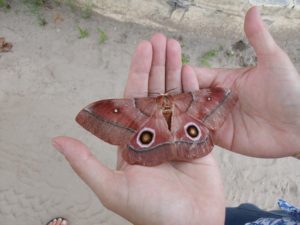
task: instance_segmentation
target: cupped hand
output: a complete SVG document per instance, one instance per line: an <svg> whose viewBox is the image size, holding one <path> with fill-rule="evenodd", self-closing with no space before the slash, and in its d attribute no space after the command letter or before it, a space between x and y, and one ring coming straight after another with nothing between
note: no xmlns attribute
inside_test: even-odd
<svg viewBox="0 0 300 225"><path fill-rule="evenodd" d="M235 69L221 69L193 68L197 75L200 87L212 87L217 86L231 88L238 96L239 100L221 129L216 131L214 137L215 143L225 148L245 155L259 157L279 157L290 156L300 152L300 77L292 63L286 54L275 42L270 34L265 27L261 19L257 8L253 7L248 12L245 18L245 32L248 39L256 52L257 58L257 65L254 67Z"/></svg>
<svg viewBox="0 0 300 225"><path fill-rule="evenodd" d="M65 156L74 170L90 187L100 199L103 205L135 224L152 225L162 225L166 224L183 225L201 224L210 225L224 224L225 211L223 187L219 172L218 167L211 154L205 157L188 162L168 162L155 167L145 167L137 165L129 165L118 156L117 170L110 170L99 162L83 144L74 139L66 137L56 137L53 141L54 146ZM181 67L181 49L179 43L160 34L155 34L150 41L142 41L138 46L133 57L125 92L125 97L144 97L168 91L177 92L198 90L199 86L195 71L189 66Z"/></svg>

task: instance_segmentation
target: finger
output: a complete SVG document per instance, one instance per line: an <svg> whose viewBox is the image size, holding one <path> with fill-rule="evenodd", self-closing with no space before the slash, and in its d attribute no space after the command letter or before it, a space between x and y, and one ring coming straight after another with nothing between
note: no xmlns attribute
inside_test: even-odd
<svg viewBox="0 0 300 225"><path fill-rule="evenodd" d="M123 158L122 156L122 152L125 150L124 147L118 147L117 156L116 170L123 170L128 164Z"/></svg>
<svg viewBox="0 0 300 225"><path fill-rule="evenodd" d="M182 66L181 57L181 47L177 40L171 39L170 38L167 42L166 57L166 92L179 93L182 91L181 78L181 70Z"/></svg>
<svg viewBox="0 0 300 225"><path fill-rule="evenodd" d="M226 88L231 88L233 85L236 79L247 72L247 71L252 68L246 68L228 69L218 68L214 69L206 68L193 67L194 70L196 74L199 84L199 88L219 87Z"/></svg>
<svg viewBox="0 0 300 225"><path fill-rule="evenodd" d="M187 65L184 65L182 69L182 81L183 91L185 92L189 92L194 91L199 89L199 84L197 79L196 74L194 70L191 66Z"/></svg>
<svg viewBox="0 0 300 225"><path fill-rule="evenodd" d="M245 17L245 21L244 28L246 35L249 41L255 50L257 56L259 61L261 57L263 57L267 55L271 55L279 48L269 32L268 31L263 22L257 7L253 6L255 7L250 8L247 13Z"/></svg>
<svg viewBox="0 0 300 225"><path fill-rule="evenodd" d="M152 46L150 42L148 41L142 41L138 46L133 56L131 64L128 78L124 93L125 97L144 97L148 95L148 81L151 67L152 59Z"/></svg>
<svg viewBox="0 0 300 225"><path fill-rule="evenodd" d="M77 140L67 137L57 137L52 140L53 145L57 150L63 154L73 169L81 178L96 194L100 199L105 206L110 207L114 203L120 201L120 196L124 195L119 191L122 190L122 180L121 174L116 175L113 171L108 168L100 163L92 154L86 146Z"/></svg>
<svg viewBox="0 0 300 225"><path fill-rule="evenodd" d="M152 45L153 53L152 63L149 81L149 95L154 95L161 94L165 93L165 76L166 52L167 38L163 35L159 33L158 33L154 35L153 36L150 41Z"/></svg>

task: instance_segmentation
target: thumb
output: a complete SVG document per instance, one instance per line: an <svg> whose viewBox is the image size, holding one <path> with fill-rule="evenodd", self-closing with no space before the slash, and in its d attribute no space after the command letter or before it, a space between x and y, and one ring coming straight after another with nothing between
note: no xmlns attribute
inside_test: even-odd
<svg viewBox="0 0 300 225"><path fill-rule="evenodd" d="M259 62L263 56L273 54L277 49L277 52L279 48L278 46L271 35L268 31L263 22L257 7L253 6L255 7L250 8L247 13L245 17L244 29L247 37L249 41L255 50L258 59Z"/></svg>
<svg viewBox="0 0 300 225"><path fill-rule="evenodd" d="M96 194L100 199L103 204L108 208L112 208L116 202L120 201L121 190L123 189L121 185L124 184L121 173L114 172L99 162L86 146L79 141L75 139L68 137L64 137L62 136L60 137L53 138L52 143L55 148L61 153L63 154L73 169L78 175Z"/></svg>

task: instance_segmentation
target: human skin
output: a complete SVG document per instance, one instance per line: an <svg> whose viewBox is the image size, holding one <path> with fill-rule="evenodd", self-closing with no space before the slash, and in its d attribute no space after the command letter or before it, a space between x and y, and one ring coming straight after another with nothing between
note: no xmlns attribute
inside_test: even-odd
<svg viewBox="0 0 300 225"><path fill-rule="evenodd" d="M257 56L257 65L253 67L234 69L220 69L194 68L194 71L197 75L200 87L212 87L217 86L231 88L238 96L239 100L221 129L217 130L214 136L214 142L218 145L224 148L247 156L271 158L291 156L300 153L300 141L299 137L300 131L300 77L294 66L285 52L277 45L272 37L265 27L256 8L252 7L248 12L245 18L245 32L248 39L255 51Z"/></svg>
<svg viewBox="0 0 300 225"><path fill-rule="evenodd" d="M64 219L60 218L56 218L54 219L48 223L46 224L49 225L68 225L68 221Z"/></svg>
<svg viewBox="0 0 300 225"><path fill-rule="evenodd" d="M175 90L179 92L193 91L200 88L217 86L231 88L238 96L238 101L232 112L221 128L213 136L215 143L227 149L246 155L260 157L280 157L293 155L299 151L300 143L297 137L300 130L300 86L299 75L287 56L276 44L264 26L255 6L248 11L245 20L245 33L257 53L258 62L255 67L235 69L217 69L199 68L181 65L181 51L179 43L175 40L166 38L163 34L155 34L150 41L142 41L138 46L133 56L125 92L125 97L145 97L149 93L163 93L169 90ZM155 167L145 167L137 165L129 165L118 155L117 170L111 170L105 166L93 156L87 147L77 140L67 137L58 137L53 139L53 144L66 158L74 170L96 194L104 206L125 218L134 224L161 224L171 224L180 225L199 224L212 225L224 224L224 214L225 208L222 182L217 165L211 154L199 159L187 162L168 162Z"/></svg>
<svg viewBox="0 0 300 225"><path fill-rule="evenodd" d="M96 194L104 206L120 215L136 225L162 225L166 224L183 225L203 224L208 225L224 224L225 210L223 187L217 164L211 154L199 159L188 162L168 162L155 167L148 167L127 164L120 156L120 149L118 155L117 170L112 170L106 167L93 156L87 147L77 140L66 137L56 137L53 141L54 146L65 156L74 170L89 186ZM125 92L125 97L145 97L149 93L159 92L163 93L171 87L180 92L197 90L199 85L196 76L191 67L186 67L185 72L181 74L181 49L179 44L176 40L168 39L162 34L155 34L150 41L142 41L138 46L133 57ZM211 215L217 215L212 218Z"/></svg>

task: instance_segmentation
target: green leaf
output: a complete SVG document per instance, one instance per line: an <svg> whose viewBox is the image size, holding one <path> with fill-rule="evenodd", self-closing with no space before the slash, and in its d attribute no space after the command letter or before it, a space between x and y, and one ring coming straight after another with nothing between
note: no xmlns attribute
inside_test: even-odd
<svg viewBox="0 0 300 225"><path fill-rule="evenodd" d="M108 38L107 35L102 29L98 28L97 31L99 34L99 40L98 38L99 42L100 45L105 43L106 42Z"/></svg>

